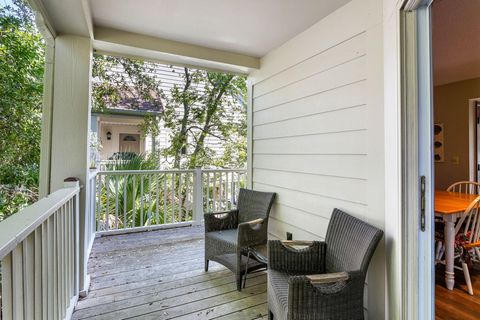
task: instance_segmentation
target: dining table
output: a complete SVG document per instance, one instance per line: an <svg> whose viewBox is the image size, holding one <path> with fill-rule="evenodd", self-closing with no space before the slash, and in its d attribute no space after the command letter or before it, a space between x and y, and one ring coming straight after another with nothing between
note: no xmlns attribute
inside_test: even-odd
<svg viewBox="0 0 480 320"><path fill-rule="evenodd" d="M455 242L455 224L457 220L465 211L469 206L479 195L463 193L437 190L436 189L434 199L434 205L435 215L442 218L444 222L445 252L445 279L446 285L449 290L453 289L455 283L454 264Z"/></svg>

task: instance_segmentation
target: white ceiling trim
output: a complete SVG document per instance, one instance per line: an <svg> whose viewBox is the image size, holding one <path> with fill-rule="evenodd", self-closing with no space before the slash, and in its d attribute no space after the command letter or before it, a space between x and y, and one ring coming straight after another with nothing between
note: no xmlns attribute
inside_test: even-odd
<svg viewBox="0 0 480 320"><path fill-rule="evenodd" d="M247 73L253 69L258 69L260 65L260 59L255 57L214 49L138 34L128 32L109 28L95 27L94 32L94 48L100 51L106 52L117 53L124 56L133 57L138 57L177 64L193 66L232 72Z"/></svg>

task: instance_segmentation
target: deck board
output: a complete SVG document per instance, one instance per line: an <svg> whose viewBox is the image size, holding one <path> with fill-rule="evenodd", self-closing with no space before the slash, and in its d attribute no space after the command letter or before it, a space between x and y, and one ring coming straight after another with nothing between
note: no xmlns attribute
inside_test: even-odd
<svg viewBox="0 0 480 320"><path fill-rule="evenodd" d="M265 319L267 311L266 304L266 273L262 272L250 275L246 287L240 292L236 291L235 277L229 270L212 261L208 272L204 273L204 258L203 227L184 227L179 228L102 237L95 240L88 267L91 283L89 295L78 302L72 319L243 319Z"/></svg>

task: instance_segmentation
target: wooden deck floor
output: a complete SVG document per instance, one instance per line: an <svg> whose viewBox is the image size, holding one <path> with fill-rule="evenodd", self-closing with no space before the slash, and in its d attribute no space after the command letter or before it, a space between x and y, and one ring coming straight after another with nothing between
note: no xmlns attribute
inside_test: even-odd
<svg viewBox="0 0 480 320"><path fill-rule="evenodd" d="M91 291L86 298L78 302L72 319L237 319L242 320L266 318L266 272L249 275L246 288L237 293L233 274L221 265L211 262L209 272L205 274L203 258L204 251L203 238L203 227L186 227L173 229L103 237L95 240L88 267L91 278Z"/></svg>
<svg viewBox="0 0 480 320"><path fill-rule="evenodd" d="M438 264L436 269L435 306L436 320L452 320L456 319L467 320L476 320L480 319L480 268L478 264L475 264L474 268L471 268L470 272L474 293L473 297L468 294L463 272L460 270L455 270L455 288L451 291L446 288L444 278L444 266Z"/></svg>

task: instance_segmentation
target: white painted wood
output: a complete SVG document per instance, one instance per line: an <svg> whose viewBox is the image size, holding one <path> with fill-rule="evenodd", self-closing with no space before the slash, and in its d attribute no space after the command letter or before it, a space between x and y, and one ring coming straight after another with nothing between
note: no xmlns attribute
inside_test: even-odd
<svg viewBox="0 0 480 320"><path fill-rule="evenodd" d="M193 200L194 204L193 209L193 222L200 222L203 218L203 205L204 201L203 196L203 178L201 168L196 168L195 171L193 181ZM208 201L208 193L207 196L207 203Z"/></svg>
<svg viewBox="0 0 480 320"><path fill-rule="evenodd" d="M252 180L254 189L277 192L275 204L271 214L272 220L269 224L269 233L272 237L285 238L285 232L292 232L294 239L322 239L325 235L331 213L334 208L339 208L383 229L385 224L384 194L385 190L384 154L383 51L382 0L353 0L262 58L261 68L250 75L253 95L252 110ZM374 319L385 317L385 252L383 242L372 261L368 278L369 286L365 303L368 317Z"/></svg>
<svg viewBox="0 0 480 320"><path fill-rule="evenodd" d="M297 100L311 95L336 89L336 88L360 81L365 80L365 56L355 59L321 73L317 74L305 79L291 84L254 99L254 110L261 110L279 105L285 103Z"/></svg>
<svg viewBox="0 0 480 320"><path fill-rule="evenodd" d="M263 154L257 154L253 162L253 168L258 169L266 169L282 171L327 175L350 178L365 179L368 177L367 164L367 157L364 155L303 155L300 157L294 154L283 154L279 155Z"/></svg>
<svg viewBox="0 0 480 320"><path fill-rule="evenodd" d="M337 66L366 54L365 41L365 33L361 33L328 49L310 57L298 64L287 69L283 72L276 74L255 86L254 98L256 98L297 82L313 76L317 74L325 72L333 67Z"/></svg>
<svg viewBox="0 0 480 320"><path fill-rule="evenodd" d="M58 35L55 39L55 50L54 71L53 106L51 133L51 152L50 165L52 169L50 179L50 192L63 188L63 180L67 177L76 177L80 179L80 183L85 186L80 193L80 209L82 213L80 217L80 258L82 262L80 266L81 281L80 285L83 286L83 280L86 275L86 259L85 255L86 237L85 225L87 203L88 187L87 183L89 170L88 157L88 135L90 123L91 81L91 71L92 49L91 39L83 37L70 35Z"/></svg>
<svg viewBox="0 0 480 320"><path fill-rule="evenodd" d="M266 124L259 125L255 126L255 140L308 135L334 133L363 130L367 129L366 108L365 104L360 106L352 107L325 113L313 115L306 117L297 118Z"/></svg>
<svg viewBox="0 0 480 320"><path fill-rule="evenodd" d="M270 108L260 110L256 109L253 118L253 123L255 126L267 123L282 121L323 113L356 106L364 105L366 100L366 86L367 82L364 80L336 88L336 89L322 92ZM339 95L343 99L338 99Z"/></svg>
<svg viewBox="0 0 480 320"><path fill-rule="evenodd" d="M276 155L287 154L307 155L316 154L338 154L342 155L346 154L363 155L367 155L367 142L366 138L367 134L366 130L352 131L337 133L333 133L292 137L286 137L271 139L254 139L253 150L254 158L256 154L272 154Z"/></svg>

